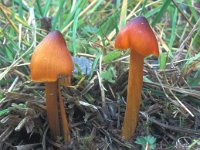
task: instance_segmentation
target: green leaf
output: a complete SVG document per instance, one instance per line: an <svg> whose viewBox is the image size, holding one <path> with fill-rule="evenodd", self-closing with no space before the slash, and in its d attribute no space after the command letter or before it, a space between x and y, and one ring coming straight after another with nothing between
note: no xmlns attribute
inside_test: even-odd
<svg viewBox="0 0 200 150"><path fill-rule="evenodd" d="M108 54L103 57L103 62L105 63L109 63L113 61L114 59L119 58L121 53L119 52L121 51L116 50L114 51L112 51L108 53Z"/></svg>
<svg viewBox="0 0 200 150"><path fill-rule="evenodd" d="M152 83L153 83L148 77L144 76L143 77L143 82Z"/></svg>
<svg viewBox="0 0 200 150"><path fill-rule="evenodd" d="M145 138L145 142L146 140L151 146L151 144L155 144L156 140L156 138L152 136L147 136L143 138Z"/></svg>
<svg viewBox="0 0 200 150"><path fill-rule="evenodd" d="M95 26L93 27L88 25L84 27L84 31L87 32L96 34L98 32L98 28Z"/></svg>
<svg viewBox="0 0 200 150"><path fill-rule="evenodd" d="M155 144L156 140L156 138L150 135L146 136L142 136L138 137L137 138L135 142L137 144L141 145L142 146L142 150L145 150L147 144L149 144L151 150L154 150L156 146L156 142Z"/></svg>
<svg viewBox="0 0 200 150"><path fill-rule="evenodd" d="M102 79L107 81L111 83L114 83L116 81L112 78L116 77L116 72L114 68L115 67L110 67L108 70L104 71L102 71L101 75L100 75Z"/></svg>
<svg viewBox="0 0 200 150"><path fill-rule="evenodd" d="M0 111L0 116L6 115L9 111L9 109L5 109Z"/></svg>
<svg viewBox="0 0 200 150"><path fill-rule="evenodd" d="M139 137L138 136L136 140L135 143L141 145L145 145L146 143L146 142L143 136Z"/></svg>

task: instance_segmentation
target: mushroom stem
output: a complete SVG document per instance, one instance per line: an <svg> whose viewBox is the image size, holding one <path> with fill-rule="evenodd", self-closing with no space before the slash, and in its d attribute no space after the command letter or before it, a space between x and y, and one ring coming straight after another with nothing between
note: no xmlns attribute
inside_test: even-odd
<svg viewBox="0 0 200 150"><path fill-rule="evenodd" d="M144 57L133 50L130 50L130 62L129 73L128 82L127 97L127 101L125 115L122 127L122 132L121 134L124 139L128 140L134 135L137 123L137 121L140 105L141 96L143 77L143 73Z"/></svg>
<svg viewBox="0 0 200 150"><path fill-rule="evenodd" d="M57 81L55 82L46 82L45 84L46 100L47 117L48 117L49 124L51 135L54 140L56 140L56 137L59 136L60 136L60 128L58 112L58 83Z"/></svg>
<svg viewBox="0 0 200 150"><path fill-rule="evenodd" d="M63 131L64 140L67 142L71 141L70 140L70 134L68 126L67 116L65 111L64 104L61 94L60 89L60 87L58 87L59 102L60 105L61 119Z"/></svg>

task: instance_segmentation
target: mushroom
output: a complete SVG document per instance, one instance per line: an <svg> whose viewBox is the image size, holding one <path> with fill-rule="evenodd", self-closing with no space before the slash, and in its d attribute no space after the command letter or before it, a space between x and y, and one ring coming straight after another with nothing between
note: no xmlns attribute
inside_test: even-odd
<svg viewBox="0 0 200 150"><path fill-rule="evenodd" d="M144 58L149 55L154 54L157 58L159 55L159 51L157 41L155 36L146 18L142 16L140 16L133 19L123 28L119 32L116 38L115 44L115 48L123 50L123 49L127 49L130 48L130 63L128 80L127 99L125 115L124 120L122 126L121 137L127 140L128 140L134 135L137 123L138 114L139 112L141 95L143 79L143 70Z"/></svg>
<svg viewBox="0 0 200 150"><path fill-rule="evenodd" d="M43 39L35 49L32 55L30 64L31 76L31 80L35 82L45 82L46 106L47 112L47 116L49 123L50 131L52 137L55 141L57 136L63 135L65 141L70 141L70 134L68 126L67 118L64 107L64 103L62 100L60 93L60 89L59 85L61 84L70 85L70 80L74 65L70 54L68 50L64 39L62 35L59 31L52 31ZM61 114L61 124L59 118L59 111ZM61 135L61 127L63 131Z"/></svg>

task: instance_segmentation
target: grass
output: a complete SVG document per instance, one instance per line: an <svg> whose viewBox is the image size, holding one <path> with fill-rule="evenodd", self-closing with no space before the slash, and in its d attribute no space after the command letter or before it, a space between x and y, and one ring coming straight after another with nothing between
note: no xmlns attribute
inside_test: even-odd
<svg viewBox="0 0 200 150"><path fill-rule="evenodd" d="M171 149L175 147L179 138L186 136L192 139L191 147L196 149L199 139L200 101L200 39L200 4L198 0L158 0L154 1L148 0L127 1L115 0L117 1L89 0L57 1L47 0L41 1L37 0L33 2L17 0L8 1L2 0L0 4L0 100L0 142L5 142L16 146L20 143L24 144L33 143L41 143L44 149L45 141L42 137L46 137L46 126L36 125L45 123L45 109L44 102L43 85L39 84L35 84L30 81L30 75L29 64L31 55L35 47L45 36L51 30L58 30L62 32L65 38L69 50L74 57L83 56L93 61L91 71L87 76L82 73L74 74L72 82L74 86L70 89L63 88L63 95L65 96L66 110L69 115L69 122L71 122L71 131L74 138L72 143L73 147L85 148L114 149L117 147L138 149L138 145L135 142L138 137L153 136L156 140L156 147L162 149ZM160 53L158 60L151 56L145 59L144 79L140 119L139 120L136 134L133 140L129 142L125 142L118 137L125 108L128 62L129 55L128 51L120 52L114 49L114 42L116 34L126 22L138 15L143 15L147 18L156 34L158 40ZM22 138L21 133L27 133L27 139ZM15 135L19 136L19 140L12 141ZM20 125L21 129L17 132L13 130ZM39 141L33 137L40 135ZM59 145L53 145L61 148L62 139ZM26 117L26 123L22 122ZM15 107L23 105L23 109L20 107ZM79 101L86 102L80 104ZM48 139L47 142L53 144ZM33 122L33 126L29 125Z"/></svg>

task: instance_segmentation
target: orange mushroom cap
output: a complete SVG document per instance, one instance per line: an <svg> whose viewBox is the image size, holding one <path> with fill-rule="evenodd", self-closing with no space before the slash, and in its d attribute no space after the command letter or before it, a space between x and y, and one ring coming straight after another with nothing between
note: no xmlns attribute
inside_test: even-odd
<svg viewBox="0 0 200 150"><path fill-rule="evenodd" d="M31 79L36 82L52 82L56 81L59 77L64 76L71 76L74 67L73 63L72 58L68 50L64 39L62 35L59 31L52 31L43 39L35 49L32 55L31 61L30 64L31 75Z"/></svg>
<svg viewBox="0 0 200 150"><path fill-rule="evenodd" d="M145 57L151 54L153 54L158 57L159 56L159 52L158 47L157 40L146 18L142 16L132 19L120 32L119 32L116 38L115 45L116 48L121 49L127 49L129 48L144 56Z"/></svg>

